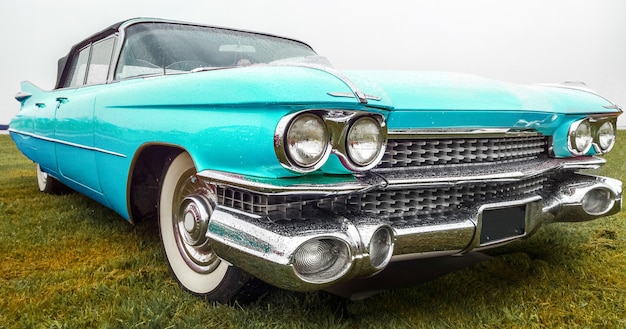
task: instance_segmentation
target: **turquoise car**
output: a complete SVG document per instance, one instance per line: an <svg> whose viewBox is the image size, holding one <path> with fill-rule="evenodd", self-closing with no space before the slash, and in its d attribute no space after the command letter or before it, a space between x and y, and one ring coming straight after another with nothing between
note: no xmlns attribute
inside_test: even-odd
<svg viewBox="0 0 626 329"><path fill-rule="evenodd" d="M392 262L447 255L460 255L528 237L546 223L585 221L617 213L621 209L622 185L619 180L580 173L603 165L606 161L599 156L613 149L620 108L581 84L516 85L469 75L437 72L339 71L304 42L270 35L167 20L140 18L117 23L74 45L60 63L55 89L46 92L25 81L16 97L22 108L10 123L10 136L24 155L36 163L39 190L56 194L69 187L110 208L132 224L144 220L157 220L165 254L174 279L188 292L224 303L242 296L255 278L280 288L297 291L328 289L381 272Z"/></svg>

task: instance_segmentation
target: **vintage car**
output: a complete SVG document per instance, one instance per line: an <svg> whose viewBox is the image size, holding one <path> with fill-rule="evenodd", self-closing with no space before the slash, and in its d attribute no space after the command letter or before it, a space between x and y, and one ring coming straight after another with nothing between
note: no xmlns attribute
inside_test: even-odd
<svg viewBox="0 0 626 329"><path fill-rule="evenodd" d="M280 288L297 291L321 290L379 273L392 262L446 255L457 255L493 247L530 236L545 223L585 221L617 213L621 208L622 186L619 180L579 173L602 166L606 161L598 156L613 149L620 108L581 84L515 85L470 75L436 72L338 71L303 42L271 35L158 19L135 18L115 24L76 44L59 63L58 80L53 91L44 91L25 81L16 97L22 110L10 121L10 135L23 154L36 163L39 190L53 193L69 187L116 211L130 223L148 219L157 220L165 254L174 278L188 292L225 303L238 297L253 277Z"/></svg>

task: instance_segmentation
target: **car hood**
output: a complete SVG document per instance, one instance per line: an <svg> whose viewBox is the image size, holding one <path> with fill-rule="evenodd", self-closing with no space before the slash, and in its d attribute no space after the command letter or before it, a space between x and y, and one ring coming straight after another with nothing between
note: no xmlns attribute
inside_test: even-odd
<svg viewBox="0 0 626 329"><path fill-rule="evenodd" d="M397 111L440 111L444 110L487 111L529 111L552 112L567 114L615 112L610 108L613 104L589 90L565 85L518 85L467 74L440 72L372 71L343 71L342 73L362 89L365 94L381 97L380 103Z"/></svg>
<svg viewBox="0 0 626 329"><path fill-rule="evenodd" d="M391 111L444 111L455 110L478 111L534 111L570 114L575 113L590 113L615 112L610 107L611 103L591 92L574 89L535 85L518 85L465 74L438 72L386 71L339 71L318 65L296 65L258 66L184 74L166 77L147 78L150 82L150 89L154 91L150 101L160 105L173 104L184 105L198 102L208 104L317 104L355 106L365 105L363 100L359 101L355 95L362 93L367 96L367 106L382 108ZM141 91L148 87L133 79L119 83L123 86L123 102L127 105L148 105ZM197 95L193 98L179 98L180 93Z"/></svg>

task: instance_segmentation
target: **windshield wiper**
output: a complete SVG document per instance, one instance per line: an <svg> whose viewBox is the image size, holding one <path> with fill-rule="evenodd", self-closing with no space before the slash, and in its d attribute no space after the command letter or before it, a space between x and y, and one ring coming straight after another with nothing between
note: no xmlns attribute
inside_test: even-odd
<svg viewBox="0 0 626 329"><path fill-rule="evenodd" d="M218 66L220 67L199 67L195 68L188 72L193 73L202 72L206 71L219 70L224 69L231 68L233 67Z"/></svg>

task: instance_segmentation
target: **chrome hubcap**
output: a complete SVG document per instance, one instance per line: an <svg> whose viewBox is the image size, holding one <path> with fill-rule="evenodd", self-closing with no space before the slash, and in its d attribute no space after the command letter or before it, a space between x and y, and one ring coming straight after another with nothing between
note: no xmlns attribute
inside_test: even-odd
<svg viewBox="0 0 626 329"><path fill-rule="evenodd" d="M174 196L174 204L172 217L173 221L175 237L178 248L185 262L190 268L199 273L208 273L213 271L220 263L220 259L214 253L210 245L210 240L206 237L213 208L210 201L202 194L203 190L195 190L191 179L188 179Z"/></svg>
<svg viewBox="0 0 626 329"><path fill-rule="evenodd" d="M178 218L179 230L185 243L191 246L199 246L207 242L206 233L208 228L209 216L207 207L207 203L201 196L188 196L183 201L181 205L181 212Z"/></svg>

